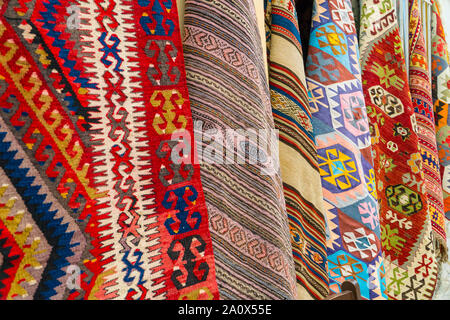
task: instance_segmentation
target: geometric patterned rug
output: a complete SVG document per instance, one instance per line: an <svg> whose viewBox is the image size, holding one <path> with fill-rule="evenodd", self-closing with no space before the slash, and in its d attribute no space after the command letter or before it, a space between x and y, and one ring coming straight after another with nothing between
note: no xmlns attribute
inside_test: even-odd
<svg viewBox="0 0 450 320"><path fill-rule="evenodd" d="M321 176L325 208L327 212L327 258L330 292L340 292L342 283L351 279L357 281L364 299L386 299L383 258L381 253L380 226L378 212L377 194L368 119L361 80L358 39L350 0L340 1L314 0L312 26L309 41L309 50L306 65L307 80L318 156L319 172Z"/></svg>
<svg viewBox="0 0 450 320"><path fill-rule="evenodd" d="M193 127L187 91L176 3L169 0L139 1L113 0L106 1L84 0L0 0L0 178L0 299L210 299L218 297L208 220L198 167L188 162L193 156ZM180 149L189 150L180 158L173 157Z"/></svg>
<svg viewBox="0 0 450 320"><path fill-rule="evenodd" d="M405 60L393 1L362 0L361 5L360 50L361 56L363 87L371 128L372 143L380 213L381 238L386 269L386 286L389 299L404 300L431 299L436 284L437 267L432 237L432 231L422 169L422 158L419 147L418 127L409 89Z"/></svg>

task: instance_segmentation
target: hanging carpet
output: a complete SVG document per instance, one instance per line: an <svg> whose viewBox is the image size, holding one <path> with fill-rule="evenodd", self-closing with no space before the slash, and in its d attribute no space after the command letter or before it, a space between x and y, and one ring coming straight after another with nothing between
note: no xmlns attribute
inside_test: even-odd
<svg viewBox="0 0 450 320"><path fill-rule="evenodd" d="M386 269L386 289L389 299L408 300L416 300L431 299L436 284L437 268L432 237L431 221L428 212L428 202L418 136L419 130L409 89L406 65L393 1L363 0L361 4L360 35L360 47L364 95L368 111L374 158L374 163L380 214L381 238Z"/></svg>
<svg viewBox="0 0 450 320"><path fill-rule="evenodd" d="M221 299L296 299L296 282L289 226L279 168L277 139L272 113L269 88L264 65L263 50L253 0L228 1L212 0L185 0L185 36L183 40L189 93L193 115L201 174L207 206L216 268L216 277Z"/></svg>
<svg viewBox="0 0 450 320"><path fill-rule="evenodd" d="M171 0L136 1L56 0L0 1L0 173L2 184L0 188L0 299L210 299L218 297L208 218L200 177L199 166L195 164L193 125L187 90L176 2Z"/></svg>
<svg viewBox="0 0 450 320"><path fill-rule="evenodd" d="M269 81L273 114L275 126L279 131L280 166L289 221L298 286L299 299L320 299L328 296L328 277L326 267L326 258L325 220L323 206L323 199L315 145L303 63L303 55L294 1L266 0L267 41L269 56Z"/></svg>
<svg viewBox="0 0 450 320"><path fill-rule="evenodd" d="M445 214L442 184L440 173L439 157L437 148L435 118L434 114L428 56L424 35L423 25L418 0L409 0L409 7L410 14L409 23L409 47L410 60L409 63L409 85L418 128L418 136L420 151L422 158L422 170L424 174L428 205L428 210L432 226L434 243L437 261L439 262L442 258L446 259L446 254L447 250L446 245Z"/></svg>
<svg viewBox="0 0 450 320"><path fill-rule="evenodd" d="M327 245L329 286L331 291L336 293L341 291L341 284L348 279L357 280L363 299L385 299L384 265L381 251L380 230L376 186L368 119L362 89L358 42L350 0L341 1L335 0L314 0L312 26L309 41L309 50L306 65L307 82L310 96L310 104L317 147L319 171L321 175L325 207L327 216Z"/></svg>

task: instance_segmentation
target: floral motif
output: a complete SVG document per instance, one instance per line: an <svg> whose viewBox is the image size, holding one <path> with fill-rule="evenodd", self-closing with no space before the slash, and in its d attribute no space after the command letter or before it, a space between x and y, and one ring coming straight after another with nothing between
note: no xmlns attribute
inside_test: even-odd
<svg viewBox="0 0 450 320"><path fill-rule="evenodd" d="M395 142L391 141L390 140L387 144L388 149L393 152L399 151L398 150L398 146Z"/></svg>
<svg viewBox="0 0 450 320"><path fill-rule="evenodd" d="M405 141L409 138L411 134L411 129L404 127L400 122L395 124L393 129L394 133L394 136L399 136L401 137L403 141Z"/></svg>
<svg viewBox="0 0 450 320"><path fill-rule="evenodd" d="M417 173L421 172L422 168L422 157L420 153L414 153L412 154L411 154L410 158L407 162L408 164L411 168L413 173L417 174Z"/></svg>

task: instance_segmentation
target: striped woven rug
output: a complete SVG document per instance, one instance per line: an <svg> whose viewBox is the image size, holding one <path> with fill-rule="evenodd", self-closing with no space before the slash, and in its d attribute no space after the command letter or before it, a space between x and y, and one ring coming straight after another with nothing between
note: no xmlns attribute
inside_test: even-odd
<svg viewBox="0 0 450 320"><path fill-rule="evenodd" d="M277 136L272 140L270 133L275 129L272 115L269 88L264 65L263 53L253 0L222 1L218 0L187 0L185 4L185 29L184 46L188 86L195 126L201 174L208 211L220 298L225 299L292 299L296 297L296 284L291 242L281 179L277 166L278 162Z"/></svg>
<svg viewBox="0 0 450 320"><path fill-rule="evenodd" d="M437 142L440 164L440 172L442 180L447 237L447 248L449 247L450 221L450 118L449 114L450 94L450 63L448 49L448 39L450 39L450 34L445 33L442 19L447 18L447 24L449 21L447 16L442 14L440 3L436 1L432 1L431 25L432 35L431 53L432 57L432 62L431 66L432 74L432 95L434 106L434 110ZM448 300L450 297L450 262L448 254L440 257L443 262L440 270L438 282L439 287L436 291L435 298L444 299Z"/></svg>
<svg viewBox="0 0 450 320"><path fill-rule="evenodd" d="M321 184L307 92L300 35L294 1L271 0L266 2L266 19L267 41L269 56L269 78L273 115L276 127L279 131L280 151L280 164L287 210L290 226L297 281L300 286L298 290L300 299L314 298L319 299L328 295L328 278L326 267L325 218L324 216L322 192L316 192L321 190Z"/></svg>
<svg viewBox="0 0 450 320"><path fill-rule="evenodd" d="M423 26L418 0L409 0L409 7L410 14L409 23L410 28L409 47L409 53L410 57L409 66L409 85L418 128L418 136L420 151L422 158L422 170L424 174L428 205L428 210L433 232L433 237L436 256L438 263L442 262L442 258L446 258L447 254L445 223L445 211L443 199L443 193L436 136L435 118L433 105L430 74L427 49L424 36L424 24Z"/></svg>
<svg viewBox="0 0 450 320"><path fill-rule="evenodd" d="M438 148L440 161L444 196L445 213L447 220L450 220L450 116L448 107L450 103L450 65L447 41L450 35L445 34L438 5L435 0L433 1L432 10L432 66L432 96L434 104L434 109L437 137Z"/></svg>

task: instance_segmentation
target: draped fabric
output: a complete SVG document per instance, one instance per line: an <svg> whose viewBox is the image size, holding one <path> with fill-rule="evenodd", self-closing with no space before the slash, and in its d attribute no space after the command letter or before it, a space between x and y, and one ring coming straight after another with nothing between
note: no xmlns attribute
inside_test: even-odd
<svg viewBox="0 0 450 320"><path fill-rule="evenodd" d="M279 168L277 141L272 114L269 89L264 67L262 44L258 32L253 0L228 1L212 0L187 0L185 4L185 31L184 46L188 85L195 126L202 180L207 204L220 297L224 299L294 299L296 295L296 284L291 241Z"/></svg>
<svg viewBox="0 0 450 320"><path fill-rule="evenodd" d="M258 28L262 43L265 43L265 20L264 1L258 0L253 0L255 8ZM184 36L184 16L185 0L176 0L178 8L179 16L179 24L182 36ZM268 77L267 54L265 45L263 47L263 55L265 63L266 71L266 76Z"/></svg>
<svg viewBox="0 0 450 320"><path fill-rule="evenodd" d="M198 165L193 165L194 149L188 147L194 144L193 126L187 89L176 2L171 0L139 1L109 0L108 10L100 10L104 4L94 0L72 1L6 1L0 0L0 173L2 184L0 188L0 246L2 266L0 270L0 298L5 299L158 299L217 298L218 294L207 214ZM176 157L180 148L184 149L183 158Z"/></svg>
<svg viewBox="0 0 450 320"><path fill-rule="evenodd" d="M179 25L181 37L183 37L184 31L184 10L185 0L176 0L178 13L179 23Z"/></svg>
<svg viewBox="0 0 450 320"><path fill-rule="evenodd" d="M410 0L409 3L409 54L410 58L409 65L409 82L412 101L417 120L419 148L422 156L422 170L424 174L424 180L428 203L428 210L430 217L433 233L434 243L437 260L446 259L447 250L446 245L445 215L442 184L440 173L439 157L436 140L436 130L431 88L430 70L428 64L428 54L425 42L423 26L418 0Z"/></svg>
<svg viewBox="0 0 450 320"><path fill-rule="evenodd" d="M274 122L276 127L279 131L279 141L280 166L291 236L299 293L299 299L321 299L328 295L328 278L326 267L325 221L322 201L321 184L317 161L317 153L315 148L313 130L307 93L302 50L294 1L272 0L265 14L271 16L265 19L272 23L266 27L268 31L269 61L269 81Z"/></svg>
<svg viewBox="0 0 450 320"><path fill-rule="evenodd" d="M450 232L450 120L448 108L450 103L450 71L447 39L450 35L445 34L442 19L446 18L442 15L437 1L432 1L431 27L432 37L432 43L431 47L432 61L431 69L432 73L432 95L434 106L434 110L436 129L436 133L440 164L440 171L442 179L442 183L444 200L444 207L446 219L447 233ZM443 264L439 276L439 287L434 298L450 300L450 261L448 255L442 255ZM447 237L447 249L449 240Z"/></svg>
<svg viewBox="0 0 450 320"><path fill-rule="evenodd" d="M340 292L342 283L346 280L353 279L357 281L364 299L385 299L384 267L381 250L380 233L375 176L372 159L372 151L367 113L362 89L358 42L350 0L341 1L335 0L315 0L314 4L308 56L306 66L307 81L318 156L319 171L321 176L327 220L327 244L329 284L331 292Z"/></svg>
<svg viewBox="0 0 450 320"><path fill-rule="evenodd" d="M261 39L261 41L263 52L263 58L266 75L267 80L269 76L268 73L268 67L267 50L266 37L265 4L265 0L253 0L254 5L255 7L258 30L258 33Z"/></svg>
<svg viewBox="0 0 450 320"><path fill-rule="evenodd" d="M404 55L394 6L391 0L380 1L376 0L362 0L361 5L360 34L360 47L363 85L363 89L368 112L372 139L375 173L380 211L381 238L386 269L387 296L391 299L428 299L432 297L436 282L437 268L433 245L431 224L428 212L428 204L418 135L419 129L410 95Z"/></svg>
<svg viewBox="0 0 450 320"><path fill-rule="evenodd" d="M450 118L448 110L450 102L450 71L447 39L448 35L445 34L441 19L439 8L435 0L433 1L432 10L432 66L432 95L434 106L437 139L440 163L440 169L442 177L444 196L445 214L448 222L450 218L450 126Z"/></svg>

